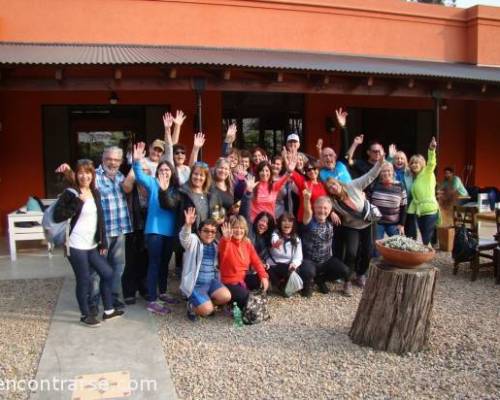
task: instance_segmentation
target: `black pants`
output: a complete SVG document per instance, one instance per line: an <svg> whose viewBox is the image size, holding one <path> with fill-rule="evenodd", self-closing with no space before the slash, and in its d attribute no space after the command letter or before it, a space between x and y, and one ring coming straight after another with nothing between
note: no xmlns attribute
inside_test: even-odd
<svg viewBox="0 0 500 400"><path fill-rule="evenodd" d="M227 287L231 294L231 303L236 302L239 308L242 310L245 308L248 301L250 290L257 290L260 286L260 280L257 275L258 274L248 273L245 278L245 285L239 284L234 285L223 283Z"/></svg>
<svg viewBox="0 0 500 400"><path fill-rule="evenodd" d="M126 261L124 271L122 277L123 298L135 298L137 290L142 296L147 294L146 280L148 260L148 256L144 241L144 232L142 231L136 231L125 235L125 255Z"/></svg>
<svg viewBox="0 0 500 400"><path fill-rule="evenodd" d="M286 285L289 275L290 275L289 264L278 264L270 267L268 271L271 282L274 287L281 289ZM314 263L302 263L302 265L297 268L297 272L301 278L305 286L311 283L315 276L316 270Z"/></svg>
<svg viewBox="0 0 500 400"><path fill-rule="evenodd" d="M359 276L364 275L368 269L371 256L373 243L372 242L372 226L370 225L363 229L355 229L347 227L343 227L343 234L345 253L344 263L349 268L351 272L355 272Z"/></svg>
<svg viewBox="0 0 500 400"><path fill-rule="evenodd" d="M405 235L415 240L417 239L417 223L415 214L407 214L406 218L405 229Z"/></svg>
<svg viewBox="0 0 500 400"><path fill-rule="evenodd" d="M311 260L303 260L301 267L309 271L313 271L313 277L317 282L334 281L338 279L342 279L346 281L350 279L351 275L351 271L341 260L334 256L324 262L318 264Z"/></svg>
<svg viewBox="0 0 500 400"><path fill-rule="evenodd" d="M178 237L177 236L174 244L175 260L175 273L176 277L180 280L181 276L182 276L183 260L184 249L183 248Z"/></svg>

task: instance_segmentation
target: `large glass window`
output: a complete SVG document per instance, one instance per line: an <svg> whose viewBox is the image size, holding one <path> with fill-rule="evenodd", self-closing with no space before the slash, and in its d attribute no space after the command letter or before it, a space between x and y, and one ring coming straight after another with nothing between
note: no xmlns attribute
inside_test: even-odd
<svg viewBox="0 0 500 400"><path fill-rule="evenodd" d="M241 149L251 149L256 146L264 148L269 155L279 154L285 143L286 137L289 133L295 132L303 139L303 95L279 93L224 93L223 100L223 108L222 135L224 136L228 126L232 123L236 123L238 128L238 134L236 146Z"/></svg>

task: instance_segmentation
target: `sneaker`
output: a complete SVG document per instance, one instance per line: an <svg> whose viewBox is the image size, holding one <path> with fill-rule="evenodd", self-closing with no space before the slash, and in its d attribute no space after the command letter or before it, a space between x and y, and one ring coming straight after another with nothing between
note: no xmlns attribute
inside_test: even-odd
<svg viewBox="0 0 500 400"><path fill-rule="evenodd" d="M159 300L165 303L166 304L171 304L173 305L180 304L180 301L177 299L173 297L168 296L166 293L163 293L159 295Z"/></svg>
<svg viewBox="0 0 500 400"><path fill-rule="evenodd" d="M126 305L132 305L136 304L136 298L134 297L128 297L130 298L125 298L124 301Z"/></svg>
<svg viewBox="0 0 500 400"><path fill-rule="evenodd" d="M366 276L364 275L359 275L361 276L357 276L354 281L355 285L363 289L365 287L366 283Z"/></svg>
<svg viewBox="0 0 500 400"><path fill-rule="evenodd" d="M123 312L125 311L121 310L114 309L113 313L109 314L103 313L102 319L104 320L102 321L107 321L115 318L120 317L125 313Z"/></svg>
<svg viewBox="0 0 500 400"><path fill-rule="evenodd" d="M317 284L319 292L324 293L322 294L327 294L331 291L330 290L325 281L318 281Z"/></svg>
<svg viewBox="0 0 500 400"><path fill-rule="evenodd" d="M91 316L95 318L98 316L99 310L98 306L94 305L91 305L89 308L89 316Z"/></svg>
<svg viewBox="0 0 500 400"><path fill-rule="evenodd" d="M189 302L187 302L187 317L190 321L194 322L197 320L197 316L195 312L194 313L194 308L192 304Z"/></svg>
<svg viewBox="0 0 500 400"><path fill-rule="evenodd" d="M345 282L343 286L343 295L347 297L352 297L353 295L352 283L349 281L347 282Z"/></svg>
<svg viewBox="0 0 500 400"><path fill-rule="evenodd" d="M169 308L158 302L154 301L155 302L149 302L147 306L147 310L153 313L160 315L165 315L171 312Z"/></svg>
<svg viewBox="0 0 500 400"><path fill-rule="evenodd" d="M121 310L121 309L125 308L125 304L118 300L114 300L113 304L113 308Z"/></svg>
<svg viewBox="0 0 500 400"><path fill-rule="evenodd" d="M89 315L87 316L81 317L80 322L85 326L94 328L100 326L100 322L95 316Z"/></svg>

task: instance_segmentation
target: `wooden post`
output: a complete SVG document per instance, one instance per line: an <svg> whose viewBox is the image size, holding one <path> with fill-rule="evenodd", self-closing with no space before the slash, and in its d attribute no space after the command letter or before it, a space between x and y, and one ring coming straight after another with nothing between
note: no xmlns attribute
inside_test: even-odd
<svg viewBox="0 0 500 400"><path fill-rule="evenodd" d="M430 264L425 264L415 269L400 269L389 265L380 260L371 264L368 279L352 326L349 335L354 343L369 346L375 349L402 354L409 352L417 352L425 348L428 343L435 287L438 270Z"/></svg>

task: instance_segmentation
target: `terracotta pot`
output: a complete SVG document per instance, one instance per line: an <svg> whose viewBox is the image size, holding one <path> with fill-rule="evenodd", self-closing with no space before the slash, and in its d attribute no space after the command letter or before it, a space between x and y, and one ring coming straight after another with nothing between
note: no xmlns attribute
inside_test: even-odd
<svg viewBox="0 0 500 400"><path fill-rule="evenodd" d="M376 246L377 250L387 263L391 264L400 268L407 268L405 269L417 268L422 264L428 262L434 258L435 254L434 250L427 252L412 252L394 249L387 247L383 245L381 240L376 241Z"/></svg>

